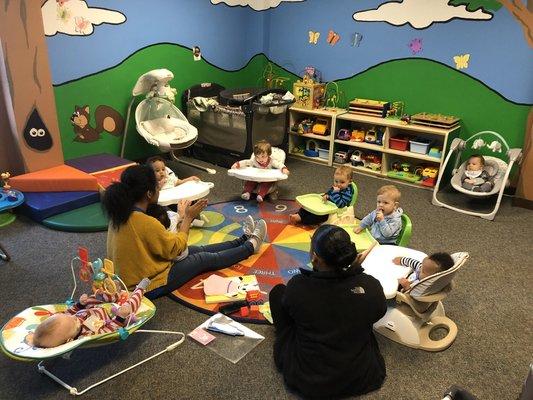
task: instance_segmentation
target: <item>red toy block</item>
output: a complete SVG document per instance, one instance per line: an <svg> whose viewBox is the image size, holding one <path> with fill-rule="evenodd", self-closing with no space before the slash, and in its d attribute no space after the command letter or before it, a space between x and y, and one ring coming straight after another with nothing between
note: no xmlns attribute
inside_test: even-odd
<svg viewBox="0 0 533 400"><path fill-rule="evenodd" d="M249 317L252 318L256 318L256 319L261 317L261 314L259 310L259 306L257 305L251 305L250 308L250 313Z"/></svg>
<svg viewBox="0 0 533 400"><path fill-rule="evenodd" d="M241 317L248 317L248 316L250 313L250 311L248 307L246 306L240 308L240 313Z"/></svg>

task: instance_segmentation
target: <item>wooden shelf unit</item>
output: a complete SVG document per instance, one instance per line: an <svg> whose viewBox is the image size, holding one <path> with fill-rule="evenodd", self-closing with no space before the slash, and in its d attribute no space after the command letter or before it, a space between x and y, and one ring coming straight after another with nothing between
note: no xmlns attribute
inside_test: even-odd
<svg viewBox="0 0 533 400"><path fill-rule="evenodd" d="M289 155L308 161L334 166L340 165L334 162L334 154L341 150L347 151L354 148L359 149L363 152L371 151L381 155L382 163L381 170L373 170L369 168L360 166L351 166L355 171L386 178L393 162L409 162L413 166L432 166L440 168L448 149L448 144L460 133L460 125L448 129L414 124L405 124L398 120L350 113L343 109L322 109L310 110L292 107L289 110ZM405 151L390 148L390 139L399 136L417 137L431 140L433 144L428 147L438 146L442 149L440 157L434 157L424 154L409 151L409 148ZM382 145L373 144L364 142L347 141L336 139L337 132L342 128L349 129L360 129L367 131L370 127L383 131ZM326 136L311 134L299 134L292 129L295 124L306 118L318 118L326 118L329 122L330 134ZM329 155L328 160L316 157L307 157L295 151L298 146L305 146L306 142L311 139L315 140L320 147L329 149ZM393 180L399 182L420 187L433 189L417 183L413 183L398 179Z"/></svg>

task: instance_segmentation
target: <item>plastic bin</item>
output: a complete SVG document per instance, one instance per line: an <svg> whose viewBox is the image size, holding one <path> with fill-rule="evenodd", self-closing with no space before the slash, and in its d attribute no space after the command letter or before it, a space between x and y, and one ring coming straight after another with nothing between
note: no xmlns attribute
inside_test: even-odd
<svg viewBox="0 0 533 400"><path fill-rule="evenodd" d="M329 149L325 149L319 148L317 149L319 153L319 158L326 159L324 160L329 160Z"/></svg>
<svg viewBox="0 0 533 400"><path fill-rule="evenodd" d="M389 146L390 148L395 150L406 151L409 145L409 141L407 138L399 137L391 137L389 140Z"/></svg>
<svg viewBox="0 0 533 400"><path fill-rule="evenodd" d="M430 140L423 138L414 138L416 139L409 140L410 147L410 151L414 153L424 154L428 153L431 142Z"/></svg>

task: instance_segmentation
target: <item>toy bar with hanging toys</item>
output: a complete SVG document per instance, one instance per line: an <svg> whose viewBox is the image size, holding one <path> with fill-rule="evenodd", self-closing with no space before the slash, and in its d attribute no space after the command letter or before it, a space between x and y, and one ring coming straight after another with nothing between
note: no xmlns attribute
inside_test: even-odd
<svg viewBox="0 0 533 400"><path fill-rule="evenodd" d="M123 281L114 272L114 266L112 260L106 259L103 261L99 258L91 262L89 260L88 250L84 247L78 247L78 256L73 258L71 262L71 267L74 283L74 288L70 297L66 303L70 305L75 303L73 299L77 288L76 275L74 271L74 261L80 261L80 266L78 275L82 282L88 282L92 281L91 287L94 294L105 294L110 296L119 294L118 304L123 304L128 298L128 293L127 288ZM117 283L118 282L123 286L124 290L122 290Z"/></svg>

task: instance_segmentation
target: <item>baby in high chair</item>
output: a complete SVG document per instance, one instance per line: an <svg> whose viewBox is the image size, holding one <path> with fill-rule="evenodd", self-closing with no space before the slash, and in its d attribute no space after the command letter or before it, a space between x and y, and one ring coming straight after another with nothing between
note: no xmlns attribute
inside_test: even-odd
<svg viewBox="0 0 533 400"><path fill-rule="evenodd" d="M405 257L395 257L392 262L397 265L402 265L410 268L411 270L410 275L406 278L401 278L398 280L401 287L402 287L402 291L405 291L422 279L440 272L445 271L452 267L454 264L453 258L447 253L443 252L439 252L426 257L421 262L411 258Z"/></svg>
<svg viewBox="0 0 533 400"><path fill-rule="evenodd" d="M461 177L461 183L463 188L469 190L477 192L491 192L493 185L493 183L487 171L484 169L485 165L485 160L483 156L478 154L470 156L462 176Z"/></svg>
<svg viewBox="0 0 533 400"><path fill-rule="evenodd" d="M401 197L401 193L397 187L393 185L385 185L378 189L377 194L377 208L371 212L362 219L358 227L354 228L354 232L358 234L366 228L370 228L370 232L379 244L395 244L402 229L402 222L401 217L404 211L399 206L399 202Z"/></svg>
<svg viewBox="0 0 533 400"><path fill-rule="evenodd" d="M28 339L36 347L48 348L55 347L84 336L114 332L127 325L130 315L134 315L140 306L143 295L150 282L149 278L144 278L130 295L129 299L116 310L116 316L111 316L101 304L105 302L118 302L118 294L112 296L92 295L85 294L80 297L79 302L70 307L63 313L53 314L38 325L33 334Z"/></svg>
<svg viewBox="0 0 533 400"><path fill-rule="evenodd" d="M327 192L322 195L324 202L331 201L339 208L347 207L351 202L354 195L354 190L352 184L352 171L351 167L342 165L335 169L334 176L333 185ZM327 221L329 215L316 215L302 208L300 208L297 213L289 215L291 224L316 225Z"/></svg>
<svg viewBox="0 0 533 400"><path fill-rule="evenodd" d="M156 156L149 158L146 162L146 164L151 166L154 170L159 187L160 190L169 189L184 183L188 181L199 181L200 179L196 176L191 176L187 178L183 179L179 179L175 174L170 168L166 166L165 161L161 156Z"/></svg>
<svg viewBox="0 0 533 400"><path fill-rule="evenodd" d="M272 155L272 145L263 139L254 145L253 153L249 160L243 160L234 163L231 168L235 169L247 167L253 167L263 169L280 169L282 173L288 175L289 171L287 167L280 160L276 160ZM252 192L257 188L257 195L256 199L259 203L263 201L270 191L275 182L265 182L245 181L243 191L240 197L244 200L249 200Z"/></svg>

